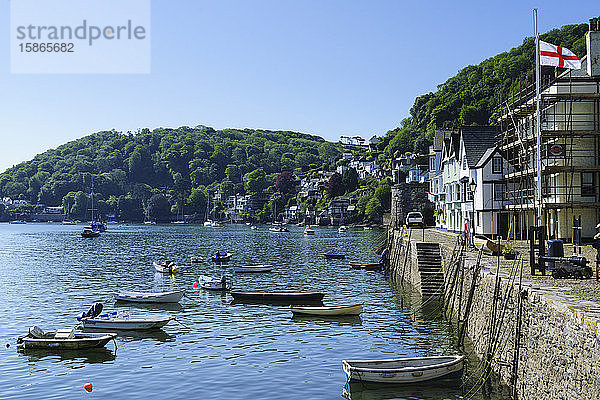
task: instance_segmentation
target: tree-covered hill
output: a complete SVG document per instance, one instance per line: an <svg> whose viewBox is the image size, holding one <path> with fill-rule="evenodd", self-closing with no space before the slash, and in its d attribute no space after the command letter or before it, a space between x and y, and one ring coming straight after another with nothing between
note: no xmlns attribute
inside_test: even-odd
<svg viewBox="0 0 600 400"><path fill-rule="evenodd" d="M401 126L388 132L381 145L388 157L409 151L425 154L434 130L438 128L453 128L461 124L467 125L495 123L494 110L505 101L512 92L533 83L535 59L535 44L533 38L526 38L522 45L483 61L479 64L465 67L454 76L438 86L438 90L417 97L410 111L410 117L402 121ZM586 55L585 34L588 29L587 23L577 25L568 25L541 35L541 40L568 48L580 57ZM553 73L554 67L549 67L549 73Z"/></svg>
<svg viewBox="0 0 600 400"><path fill-rule="evenodd" d="M136 219L151 196L158 193L167 194L173 203L189 204L193 209L186 211L199 213L204 205L207 191L220 192L224 195L259 190L275 184L276 175L282 171L294 171L298 173L319 167L329 167L341 153L341 147L320 137L296 132L237 129L216 130L206 126L172 128L159 128L152 131L144 129L134 134L124 134L114 131L98 132L37 155L33 160L14 166L0 175L0 195L46 205L64 205L75 214L82 214L86 205L82 196L90 191L93 175L95 192L98 196L98 204L102 211L118 210L120 201L125 209L136 209L130 219Z"/></svg>

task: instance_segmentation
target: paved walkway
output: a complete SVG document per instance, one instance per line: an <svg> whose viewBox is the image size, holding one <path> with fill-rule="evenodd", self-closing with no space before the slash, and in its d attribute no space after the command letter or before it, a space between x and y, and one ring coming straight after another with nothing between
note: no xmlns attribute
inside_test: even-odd
<svg viewBox="0 0 600 400"><path fill-rule="evenodd" d="M527 241L510 241L510 245L515 248L520 256L523 257L524 271L523 277L532 285L542 287L554 292L558 289L564 297L568 297L572 296L578 299L596 302L600 302L600 283L594 279L554 279L548 274L545 276L539 275L531 276L529 262L529 245ZM445 248L454 249L458 234L431 228L423 229L413 229L410 233L412 240L441 243ZM582 255L588 259L588 265L594 269L594 262L596 255L596 250L590 246L592 245L582 246ZM489 267L497 267L498 257L483 254L483 262ZM505 271L511 268L514 261L505 260L500 256L500 268ZM573 254L573 246L565 243L564 248L565 255ZM467 250L472 257L476 257L478 250L474 248Z"/></svg>

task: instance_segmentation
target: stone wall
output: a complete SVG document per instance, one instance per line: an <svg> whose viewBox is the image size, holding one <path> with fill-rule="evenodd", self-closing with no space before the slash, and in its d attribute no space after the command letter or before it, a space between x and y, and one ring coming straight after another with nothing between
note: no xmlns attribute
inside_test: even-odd
<svg viewBox="0 0 600 400"><path fill-rule="evenodd" d="M472 305L469 313L466 332L472 342L473 350L482 360L491 359L492 370L508 384L515 382L518 399L600 399L600 304L581 300L565 295L559 287L541 286L528 276L528 271L523 271L522 284L517 261L513 270L501 270L498 274L494 264L495 257L484 256L481 260L481 268L477 276ZM454 320L463 320L477 262L477 256L467 252L452 292L449 285L455 273L454 266L449 264L453 249L443 244L442 250L447 288L446 304L452 304ZM401 277L404 272L404 281L415 285L419 272L403 264L402 252L412 247L406 244L407 238L399 239L400 232L389 234L390 255L389 273ZM520 341L516 339L519 310L519 293L521 293L521 330ZM516 380L512 379L518 342L519 351ZM495 351L490 354L491 345L495 343Z"/></svg>

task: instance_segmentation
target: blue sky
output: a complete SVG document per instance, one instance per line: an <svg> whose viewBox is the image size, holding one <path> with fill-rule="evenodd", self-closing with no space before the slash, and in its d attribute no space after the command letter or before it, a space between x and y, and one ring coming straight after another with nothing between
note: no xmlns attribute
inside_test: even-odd
<svg viewBox="0 0 600 400"><path fill-rule="evenodd" d="M4 55L0 70L0 171L68 141L101 130L133 130L144 127L209 125L218 129L230 127L292 130L315 134L335 141L342 135L382 135L406 117L415 97L430 91L463 68L521 44L524 38L533 35L532 8L540 7L540 32L570 24L587 22L588 18L600 14L597 1L562 2L486 1L316 0L240 0L210 1L196 0L152 1L151 48L151 73L142 75L23 75L10 73L9 0L0 2L1 23L0 50Z"/></svg>

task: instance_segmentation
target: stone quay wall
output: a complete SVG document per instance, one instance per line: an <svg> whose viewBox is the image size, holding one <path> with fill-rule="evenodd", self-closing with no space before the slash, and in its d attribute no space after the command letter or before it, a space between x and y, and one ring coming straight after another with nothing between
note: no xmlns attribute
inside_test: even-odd
<svg viewBox="0 0 600 400"><path fill-rule="evenodd" d="M482 365L490 365L493 372L505 382L513 387L518 399L600 399L600 303L585 301L568 294L558 286L542 285L529 275L529 270L525 268L521 277L519 260L515 261L514 268L496 268L496 257L482 255L478 269L478 252L465 252L458 268L451 261L461 257L452 256L457 247L448 243L442 243L442 254L445 282L445 306L447 314L460 326L466 320L466 333L472 343L472 348L482 361ZM390 230L388 236L390 260L387 272L396 279L402 279L419 291L419 273L415 267L411 240L398 230ZM475 283L470 310L466 312L474 278ZM571 283L577 285L577 279Z"/></svg>

